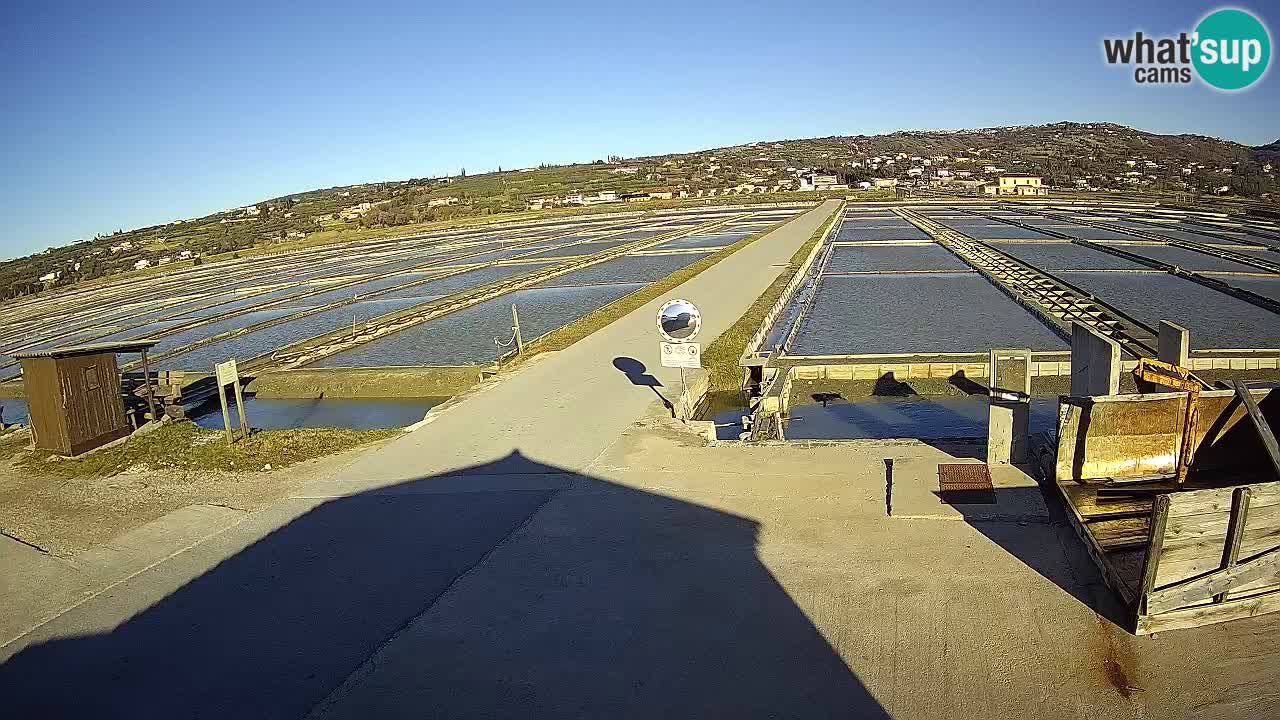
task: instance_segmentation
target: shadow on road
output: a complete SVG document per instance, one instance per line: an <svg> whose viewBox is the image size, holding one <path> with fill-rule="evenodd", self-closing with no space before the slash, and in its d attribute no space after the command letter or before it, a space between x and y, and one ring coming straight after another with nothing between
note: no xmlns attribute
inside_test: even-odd
<svg viewBox="0 0 1280 720"><path fill-rule="evenodd" d="M649 387L668 410L674 412L674 405L656 388L663 387L662 383L654 376L647 371L647 367L640 361L631 357L622 356L614 358L613 363L614 367L623 373L634 386Z"/></svg>
<svg viewBox="0 0 1280 720"><path fill-rule="evenodd" d="M1131 624L1123 605L1105 584L1101 575L1089 557L1082 541L1073 532L1060 501L1044 492L1041 487L1001 487L985 493L974 493L966 497L964 493L936 493L942 501L959 511L968 524L1001 548L1100 616L1119 628L1125 628ZM1036 505L1041 500L1048 511L1048 519L1031 522L1011 522L1012 518L1001 518L999 508L1019 509Z"/></svg>
<svg viewBox="0 0 1280 720"><path fill-rule="evenodd" d="M759 524L747 518L548 466L514 453L493 463L320 503L131 617L129 599L158 593L159 573L143 573L61 617L41 631L53 639L28 647L0 667L0 691L8 717L303 717L316 708L333 717L842 717L889 717L756 556ZM76 636L77 628L113 626L109 632Z"/></svg>

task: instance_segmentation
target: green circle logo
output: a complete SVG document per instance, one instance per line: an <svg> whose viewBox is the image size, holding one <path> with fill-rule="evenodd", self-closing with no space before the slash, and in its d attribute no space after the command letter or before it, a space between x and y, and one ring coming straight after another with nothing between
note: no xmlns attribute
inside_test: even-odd
<svg viewBox="0 0 1280 720"><path fill-rule="evenodd" d="M1196 26L1194 40L1193 63L1201 79L1214 88L1230 91L1244 89L1260 79L1269 65L1271 45L1269 33L1261 21L1247 11L1236 9L1220 9L1209 14Z"/></svg>

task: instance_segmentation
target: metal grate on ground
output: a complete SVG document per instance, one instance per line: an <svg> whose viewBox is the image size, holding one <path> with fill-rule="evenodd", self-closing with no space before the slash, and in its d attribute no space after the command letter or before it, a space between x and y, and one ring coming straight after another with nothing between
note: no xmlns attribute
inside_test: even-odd
<svg viewBox="0 0 1280 720"><path fill-rule="evenodd" d="M993 492L993 487L989 469L985 464L971 463L959 463L955 464L938 464L939 492L943 494L961 492Z"/></svg>

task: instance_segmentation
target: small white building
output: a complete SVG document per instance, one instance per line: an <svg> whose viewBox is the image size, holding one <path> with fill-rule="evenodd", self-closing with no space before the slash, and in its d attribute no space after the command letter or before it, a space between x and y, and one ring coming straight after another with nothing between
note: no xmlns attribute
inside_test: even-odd
<svg viewBox="0 0 1280 720"><path fill-rule="evenodd" d="M797 189L801 192L831 190L838 182L838 177L833 174L807 173L800 175L798 179L799 185Z"/></svg>
<svg viewBox="0 0 1280 720"><path fill-rule="evenodd" d="M619 201L617 191L607 190L605 191L600 191L593 195L587 195L583 197L584 205L592 205L612 203Z"/></svg>
<svg viewBox="0 0 1280 720"><path fill-rule="evenodd" d="M135 262L133 266L135 270L139 270L147 268L151 266L151 261L146 259L142 259Z"/></svg>
<svg viewBox="0 0 1280 720"><path fill-rule="evenodd" d="M1048 189L1042 186L1042 177L1018 174L1001 175L996 183L988 183L983 186L984 193L992 195L1016 195L1020 196L1041 195L1048 195Z"/></svg>

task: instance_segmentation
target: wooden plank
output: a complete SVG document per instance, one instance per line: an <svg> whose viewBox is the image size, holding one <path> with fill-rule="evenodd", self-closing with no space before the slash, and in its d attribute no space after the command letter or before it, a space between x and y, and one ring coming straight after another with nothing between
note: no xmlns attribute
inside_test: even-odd
<svg viewBox="0 0 1280 720"><path fill-rule="evenodd" d="M1150 514L1153 501L1149 498L1134 499L1128 498L1111 500L1098 497L1096 486L1073 484L1062 486L1062 491L1084 520L1091 520L1118 517L1144 517Z"/></svg>
<svg viewBox="0 0 1280 720"><path fill-rule="evenodd" d="M1229 568L1221 569L1156 590L1148 594L1146 600L1147 614L1155 614L1184 607L1198 601L1203 602L1208 596L1217 594L1249 581L1266 576L1280 569L1280 546Z"/></svg>
<svg viewBox="0 0 1280 720"><path fill-rule="evenodd" d="M1260 531L1255 525L1256 514L1251 504L1249 514L1250 518L1245 527L1241 541L1239 557L1246 559L1257 555L1267 550L1280 546L1280 533L1277 528L1265 528ZM1280 583L1280 570L1271 575L1233 588L1230 594L1232 599L1255 594L1260 591L1266 590Z"/></svg>
<svg viewBox="0 0 1280 720"><path fill-rule="evenodd" d="M1169 480L1175 477L1173 474L1152 474L1148 475L1131 477L1105 478L1104 481L1107 485L1119 485L1136 484L1157 483Z"/></svg>
<svg viewBox="0 0 1280 720"><path fill-rule="evenodd" d="M1236 565L1238 561L1243 534L1248 515L1250 499L1250 489L1246 487L1236 489L1225 545L1223 551L1222 568L1228 569ZM1215 595L1213 599L1214 603L1222 603L1227 597L1228 593L1224 591Z"/></svg>
<svg viewBox="0 0 1280 720"><path fill-rule="evenodd" d="M1251 508L1256 508L1276 505L1280 505L1280 482L1269 482L1244 485L1227 486L1219 488L1208 488L1177 493L1171 497L1171 517L1179 518L1193 515L1227 513L1232 506L1233 494L1237 487L1249 487L1251 491Z"/></svg>
<svg viewBox="0 0 1280 720"><path fill-rule="evenodd" d="M1163 552L1163 560L1171 564L1205 560L1210 568L1219 566L1230 528L1228 521L1226 517L1217 533L1193 538L1173 536L1166 530ZM1253 526L1256 513L1250 508L1250 524L1245 526L1241 540L1241 556L1246 557L1276 545L1280 545L1280 528L1274 525L1262 526ZM1170 583L1162 577L1161 585Z"/></svg>
<svg viewBox="0 0 1280 720"><path fill-rule="evenodd" d="M1094 520L1086 523L1086 528L1103 550L1108 551L1126 547L1133 547L1146 545L1149 539L1149 518L1145 517Z"/></svg>
<svg viewBox="0 0 1280 720"><path fill-rule="evenodd" d="M1233 380L1231 384L1237 396L1241 401L1261 440L1277 476L1280 477L1280 445L1277 441L1267 421L1259 409L1250 391L1243 381Z"/></svg>
<svg viewBox="0 0 1280 720"><path fill-rule="evenodd" d="M1160 568L1157 579L1157 587L1164 587L1220 568L1226 533L1215 540L1206 540L1194 546L1172 549L1166 545L1162 553ZM1246 525L1241 544L1240 557L1247 558L1280 545L1280 533L1270 530L1256 537L1251 537L1253 530ZM1280 573L1276 573L1276 581L1280 581Z"/></svg>
<svg viewBox="0 0 1280 720"><path fill-rule="evenodd" d="M1232 600L1255 596L1259 594L1280 590L1280 573L1276 573L1267 578L1244 583L1233 588L1228 594L1228 600Z"/></svg>
<svg viewBox="0 0 1280 720"><path fill-rule="evenodd" d="M1086 551L1108 585L1120 595L1127 606L1135 611L1133 619L1136 624L1136 595L1133 589L1116 570L1105 561L1106 555L1086 528L1083 520L1065 493L1065 484L1056 482L1060 497L1068 511L1069 524L1085 546Z"/></svg>
<svg viewBox="0 0 1280 720"><path fill-rule="evenodd" d="M1165 547L1166 554L1172 549L1190 548L1206 542L1216 543L1217 551L1221 550L1230 526L1230 512L1225 511L1215 515L1205 514L1179 518L1171 518L1167 524ZM1280 506L1268 506L1258 507L1254 505L1251 497L1249 513L1251 521L1245 530L1245 539L1259 539L1280 534ZM1184 553L1182 559L1192 556ZM1216 552L1217 559L1220 559L1220 552Z"/></svg>
<svg viewBox="0 0 1280 720"><path fill-rule="evenodd" d="M1142 574L1142 580L1139 590L1139 619L1142 615L1150 614L1147 608L1147 599L1154 588L1156 576L1160 562L1170 502L1169 496L1163 495L1157 497L1154 502L1153 513L1150 523L1148 548Z"/></svg>
<svg viewBox="0 0 1280 720"><path fill-rule="evenodd" d="M1127 602L1132 603L1133 598L1137 596L1140 586L1146 553L1146 547L1130 548L1107 552L1103 558L1109 569L1114 575L1115 579L1122 583L1125 591L1121 594Z"/></svg>

